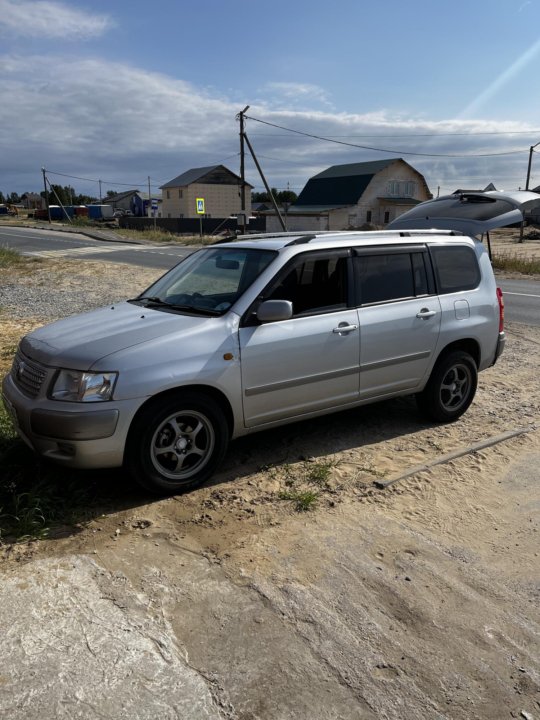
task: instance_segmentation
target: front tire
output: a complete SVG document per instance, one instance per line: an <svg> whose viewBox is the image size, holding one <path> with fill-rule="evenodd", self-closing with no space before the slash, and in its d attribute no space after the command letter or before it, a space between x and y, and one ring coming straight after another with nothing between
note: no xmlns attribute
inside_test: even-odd
<svg viewBox="0 0 540 720"><path fill-rule="evenodd" d="M179 391L174 394L153 400L136 417L130 430L126 448L125 463L129 472L141 486L152 492L165 495L180 493L198 486L211 476L223 458L227 448L229 437L228 425L222 409L212 398L192 391Z"/></svg>
<svg viewBox="0 0 540 720"><path fill-rule="evenodd" d="M424 391L416 396L418 406L422 413L430 419L445 423L454 421L463 415L473 401L477 386L478 372L476 364L472 356L463 351L454 351L441 358L435 366Z"/></svg>

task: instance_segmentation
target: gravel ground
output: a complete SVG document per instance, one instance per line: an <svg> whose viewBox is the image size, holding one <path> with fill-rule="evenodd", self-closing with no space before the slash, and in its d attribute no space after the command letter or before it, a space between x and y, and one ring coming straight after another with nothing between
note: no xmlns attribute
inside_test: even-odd
<svg viewBox="0 0 540 720"><path fill-rule="evenodd" d="M7 270L0 271L0 315L16 321L34 317L49 321L75 314L123 300L137 295L163 273L159 270L149 270L121 264L86 261L82 264L75 261L43 262L29 261L24 272L15 272Z"/></svg>

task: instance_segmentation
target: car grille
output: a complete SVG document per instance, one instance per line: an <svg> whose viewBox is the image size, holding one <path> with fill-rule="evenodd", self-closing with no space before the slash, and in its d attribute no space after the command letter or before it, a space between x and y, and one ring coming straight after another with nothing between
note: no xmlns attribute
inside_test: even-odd
<svg viewBox="0 0 540 720"><path fill-rule="evenodd" d="M16 386L26 395L33 398L37 397L46 374L46 369L39 364L26 358L19 350L14 359L11 372L11 375Z"/></svg>

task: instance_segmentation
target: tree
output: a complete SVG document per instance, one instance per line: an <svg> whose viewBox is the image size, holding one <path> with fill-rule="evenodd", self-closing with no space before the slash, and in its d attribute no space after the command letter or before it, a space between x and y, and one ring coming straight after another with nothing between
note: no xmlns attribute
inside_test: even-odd
<svg viewBox="0 0 540 720"><path fill-rule="evenodd" d="M4 204L5 202L5 198L2 192L0 190L0 204Z"/></svg>
<svg viewBox="0 0 540 720"><path fill-rule="evenodd" d="M56 205L61 204L65 206L70 204L69 188L60 186L60 185L53 184L48 194L48 201L50 205Z"/></svg>
<svg viewBox="0 0 540 720"><path fill-rule="evenodd" d="M288 190L279 191L275 188L271 188L271 191L278 204L288 203L291 204L296 201L297 195L295 192ZM254 192L252 195L252 202L264 202L268 203L271 202L270 195L266 192Z"/></svg>
<svg viewBox="0 0 540 720"><path fill-rule="evenodd" d="M278 199L280 203L287 203L291 204L295 202L298 196L295 192L288 190L278 192Z"/></svg>
<svg viewBox="0 0 540 720"><path fill-rule="evenodd" d="M7 198L7 203L12 204L17 204L21 202L20 197L16 192L12 192Z"/></svg>
<svg viewBox="0 0 540 720"><path fill-rule="evenodd" d="M60 203L65 206L68 205L82 205L97 202L97 198L82 194L77 194L76 190L71 186L52 185L47 194L49 205L57 205ZM45 192L41 190L40 196L45 198Z"/></svg>

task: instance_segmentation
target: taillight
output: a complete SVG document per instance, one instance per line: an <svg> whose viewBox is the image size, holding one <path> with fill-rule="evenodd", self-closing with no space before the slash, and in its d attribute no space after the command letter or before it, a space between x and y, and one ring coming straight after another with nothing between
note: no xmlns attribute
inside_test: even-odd
<svg viewBox="0 0 540 720"><path fill-rule="evenodd" d="M501 288L497 287L496 291L499 308L499 333L502 333L504 330L504 300L503 293Z"/></svg>

